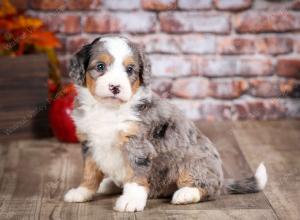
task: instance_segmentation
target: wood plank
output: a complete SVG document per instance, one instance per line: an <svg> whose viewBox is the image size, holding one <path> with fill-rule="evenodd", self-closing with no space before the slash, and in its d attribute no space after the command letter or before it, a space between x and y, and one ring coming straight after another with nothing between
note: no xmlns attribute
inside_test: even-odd
<svg viewBox="0 0 300 220"><path fill-rule="evenodd" d="M236 124L234 128L234 134L244 154L252 169L255 170L258 164L262 161L264 161L269 175L269 181L264 192L277 215L281 219L299 219L300 213L300 192L299 188L300 184L300 125L299 127L300 121L281 121L277 122L248 122Z"/></svg>
<svg viewBox="0 0 300 220"><path fill-rule="evenodd" d="M21 73L21 78L22 76L26 77L26 74L23 73L26 72L32 74L37 74L32 76L40 76L41 73L45 75L45 68L48 64L48 60L47 55L43 54L36 54L34 55L30 55L22 56L17 58L5 57L0 57L0 62L1 66L0 71L1 78L5 79L7 78L11 78L13 74L11 72L13 68L15 74L16 73ZM33 65L29 65L29 63L31 64Z"/></svg>
<svg viewBox="0 0 300 220"><path fill-rule="evenodd" d="M273 219L277 219L276 215L274 214L272 210L256 209L249 209L247 210L187 210L189 211L183 210L170 210L154 212L155 211L146 211L135 214L138 220L141 219L141 220L148 219L153 220L168 219L181 220L186 219L193 220L193 219L197 220L202 219L209 220L213 220L220 219L224 220L241 219L245 220L262 219L272 220Z"/></svg>
<svg viewBox="0 0 300 220"><path fill-rule="evenodd" d="M243 195L230 195L222 196L219 200L190 205L175 206L170 204L168 199L149 200L145 211L141 213L118 213L111 210L118 196L109 196L97 195L92 202L77 204L63 203L63 196L66 191L72 187L76 187L80 181L82 169L82 160L79 145L67 144L62 144L52 139L53 140L29 141L25 141L15 142L11 145L0 145L0 219L49 219L147 219L191 219L276 219L276 216L263 193ZM202 124L198 126L213 140L220 151L223 158L227 176L241 177L252 174L253 165L249 166L245 160L242 153L239 148L239 143L235 135L230 134L233 128L234 134L238 130L236 125L231 123L211 124ZM278 145L283 141L276 140ZM293 134L290 138L294 138Z"/></svg>
<svg viewBox="0 0 300 220"><path fill-rule="evenodd" d="M7 129L10 124L14 125L16 121L23 120L19 118L24 116L28 110L34 111L39 108L40 105L44 105L47 103L48 95L47 83L48 77L48 57L44 54L40 54L36 55L28 55L16 58L0 57L0 72L1 78L0 87L0 94L1 98L0 107L0 131ZM44 137L50 137L49 127L43 126L37 130L33 129L24 129L21 131L17 130L9 135L15 138L27 135L27 137L31 137L35 135L40 136L42 132ZM36 126L36 115L33 117L27 117L27 123L32 125L28 126L28 127L32 128ZM0 132L0 140L8 139L5 132ZM47 113L45 114L39 114L40 118L48 119ZM42 123L48 124L46 120Z"/></svg>

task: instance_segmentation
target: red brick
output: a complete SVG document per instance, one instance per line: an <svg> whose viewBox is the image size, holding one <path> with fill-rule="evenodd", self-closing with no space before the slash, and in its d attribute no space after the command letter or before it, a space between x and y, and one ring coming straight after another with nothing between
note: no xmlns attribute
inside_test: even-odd
<svg viewBox="0 0 300 220"><path fill-rule="evenodd" d="M118 18L117 18L111 14L107 13L104 13L100 14L87 16L84 20L84 22L83 27L85 32L92 33L104 33L117 32L121 30L120 26Z"/></svg>
<svg viewBox="0 0 300 220"><path fill-rule="evenodd" d="M187 76L192 74L192 63L189 59L182 57L178 56L164 55L150 55L149 58L151 62L152 66L152 72L154 76L163 77L174 77Z"/></svg>
<svg viewBox="0 0 300 220"><path fill-rule="evenodd" d="M300 1L299 0L295 0L291 8L295 10L300 10Z"/></svg>
<svg viewBox="0 0 300 220"><path fill-rule="evenodd" d="M140 8L140 0L106 0L102 0L103 2L103 4L106 9L115 10L135 10Z"/></svg>
<svg viewBox="0 0 300 220"><path fill-rule="evenodd" d="M31 0L30 3L31 7L35 9L50 10L55 10L59 9L61 10L65 9L66 6L64 1L58 0Z"/></svg>
<svg viewBox="0 0 300 220"><path fill-rule="evenodd" d="M91 40L89 37L77 36L75 37L68 37L66 41L66 47L68 51L68 52L73 53L77 52L82 46L92 41Z"/></svg>
<svg viewBox="0 0 300 220"><path fill-rule="evenodd" d="M171 79L163 78L154 78L151 83L151 87L153 91L160 95L160 97L167 98L171 97L170 96L170 90L172 86L172 81Z"/></svg>
<svg viewBox="0 0 300 220"><path fill-rule="evenodd" d="M231 119L234 120L242 120L249 119L249 115L248 106L244 103L246 102L242 100L238 100L232 103L232 115Z"/></svg>
<svg viewBox="0 0 300 220"><path fill-rule="evenodd" d="M101 0L67 0L67 9L72 10L90 10L88 9L94 10L98 8L101 4Z"/></svg>
<svg viewBox="0 0 300 220"><path fill-rule="evenodd" d="M253 54L255 51L254 40L250 39L243 38L237 37L223 37L218 39L218 44L217 49L218 47L218 53L222 54L226 54L230 55L235 54Z"/></svg>
<svg viewBox="0 0 300 220"><path fill-rule="evenodd" d="M211 96L215 97L216 98L227 99L231 99L236 98L240 96L247 91L248 87L248 83L244 80L240 79L241 80L234 79L236 80L230 79L216 79L211 82Z"/></svg>
<svg viewBox="0 0 300 220"><path fill-rule="evenodd" d="M142 4L142 7L147 10L153 10L160 11L176 9L177 5L177 1L175 0L141 0Z"/></svg>
<svg viewBox="0 0 300 220"><path fill-rule="evenodd" d="M249 113L248 118L251 119L257 119L259 120L264 119L262 120L271 119L277 119L285 117L286 113L285 111L286 109L281 100L276 100L272 99L270 100L256 100L248 101L247 106L248 104L248 109Z"/></svg>
<svg viewBox="0 0 300 220"><path fill-rule="evenodd" d="M200 101L200 105L199 109L201 118L200 117L201 120L212 121L218 121L232 119L232 105L231 107L230 103L226 102L211 100L206 100L201 102Z"/></svg>
<svg viewBox="0 0 300 220"><path fill-rule="evenodd" d="M145 49L146 52L151 53L180 53L180 47L178 37L171 35L160 34L156 34L154 35L148 35L142 38L142 41L144 45Z"/></svg>
<svg viewBox="0 0 300 220"><path fill-rule="evenodd" d="M41 13L37 13L39 14L34 14L34 16L39 18L44 21L44 22L49 29L51 31L56 32L60 32L69 34L73 34L81 32L81 17L77 15L71 15L60 13L46 13L48 14Z"/></svg>
<svg viewBox="0 0 300 220"><path fill-rule="evenodd" d="M143 12L129 13L120 12L118 13L103 13L95 15L90 15L86 17L84 24L84 31L91 33L99 33L120 32L144 33L152 32L154 31L156 18L154 13L147 12Z"/></svg>
<svg viewBox="0 0 300 220"><path fill-rule="evenodd" d="M179 48L180 46L182 52L185 53L204 54L210 54L215 53L216 47L215 37L214 36L196 35L182 35L179 39Z"/></svg>
<svg viewBox="0 0 300 220"><path fill-rule="evenodd" d="M272 36L274 37L265 37L256 39L255 44L256 42L256 48L259 53L276 55L280 54L284 54L289 53L293 51L293 42L291 39L282 37Z"/></svg>
<svg viewBox="0 0 300 220"><path fill-rule="evenodd" d="M195 120L217 121L224 120L241 120L252 119L261 120L278 119L288 117L300 118L300 100L282 99L243 99L232 102L227 101L211 100L185 100L173 99L172 102L174 104L189 118Z"/></svg>
<svg viewBox="0 0 300 220"><path fill-rule="evenodd" d="M254 76L260 76L271 75L273 72L273 66L271 60L267 59L250 59L225 58L221 59L195 59L193 67L193 73L210 77L234 76L247 76L245 77Z"/></svg>
<svg viewBox="0 0 300 220"><path fill-rule="evenodd" d="M183 9L189 9L193 10L198 9L211 9L212 7L212 0L178 0L178 8Z"/></svg>
<svg viewBox="0 0 300 220"><path fill-rule="evenodd" d="M162 31L166 32L175 33L194 32L217 33L229 33L230 27L229 17L225 15L219 14L205 14L198 12L164 12L159 15L161 27Z"/></svg>
<svg viewBox="0 0 300 220"><path fill-rule="evenodd" d="M251 80L250 81L250 88L249 90L250 94L254 96L267 98L274 97L285 97L294 96L295 91L293 90L300 84L293 80L289 80L269 79L253 79Z"/></svg>
<svg viewBox="0 0 300 220"><path fill-rule="evenodd" d="M283 59L279 59L277 65L277 74L281 76L289 77L300 78L300 59L290 58L281 58Z"/></svg>
<svg viewBox="0 0 300 220"><path fill-rule="evenodd" d="M300 53L300 37L299 39L295 38L293 42L294 44L294 51L298 53Z"/></svg>
<svg viewBox="0 0 300 220"><path fill-rule="evenodd" d="M300 30L300 15L286 11L267 12L265 10L263 13L259 12L249 12L238 15L235 17L234 22L236 31L240 33L250 33L273 32L280 32L293 31Z"/></svg>
<svg viewBox="0 0 300 220"><path fill-rule="evenodd" d="M222 10L226 10L237 11L246 9L251 7L252 3L252 0L214 0L215 5L217 9Z"/></svg>
<svg viewBox="0 0 300 220"><path fill-rule="evenodd" d="M81 17L76 15L66 15L62 17L62 22L59 31L65 33L69 34L80 33L81 31Z"/></svg>
<svg viewBox="0 0 300 220"><path fill-rule="evenodd" d="M172 87L171 92L174 95L183 98L193 99L198 98L203 98L208 96L210 91L209 85L209 81L207 79L203 78L197 78L193 77L191 78L184 78L175 80Z"/></svg>
<svg viewBox="0 0 300 220"><path fill-rule="evenodd" d="M191 35L183 35L179 36L175 35L157 34L155 35L151 35L143 37L142 41L145 46L146 52L153 53L153 52L166 53L179 53L181 52L189 54L208 54L215 53L216 48L215 37L213 36L199 35L195 34Z"/></svg>

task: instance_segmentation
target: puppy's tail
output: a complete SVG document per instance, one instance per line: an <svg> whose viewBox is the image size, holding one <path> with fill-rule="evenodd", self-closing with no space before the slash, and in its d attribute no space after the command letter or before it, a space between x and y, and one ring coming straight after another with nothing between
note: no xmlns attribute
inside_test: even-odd
<svg viewBox="0 0 300 220"><path fill-rule="evenodd" d="M223 189L224 194L240 194L253 193L258 192L264 189L266 185L268 176L267 175L266 168L262 162L258 167L254 176L248 178L240 179L242 180L225 179Z"/></svg>

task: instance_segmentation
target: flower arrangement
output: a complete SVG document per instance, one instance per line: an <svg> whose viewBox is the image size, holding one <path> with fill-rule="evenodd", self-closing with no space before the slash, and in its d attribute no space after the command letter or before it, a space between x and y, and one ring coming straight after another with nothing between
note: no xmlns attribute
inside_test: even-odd
<svg viewBox="0 0 300 220"><path fill-rule="evenodd" d="M33 54L42 52L47 54L49 59L49 97L53 97L60 87L60 78L59 63L55 52L55 48L59 48L61 46L59 41L53 33L47 30L42 20L28 16L21 12L18 12L15 7L11 4L9 0L2 0L2 4L0 10L0 56L7 56L14 57L21 56L25 54Z"/></svg>

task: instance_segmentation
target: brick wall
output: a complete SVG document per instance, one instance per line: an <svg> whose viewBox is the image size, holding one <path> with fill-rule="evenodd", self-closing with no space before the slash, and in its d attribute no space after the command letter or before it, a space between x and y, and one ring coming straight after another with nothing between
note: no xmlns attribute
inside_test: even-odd
<svg viewBox="0 0 300 220"><path fill-rule="evenodd" d="M153 73L153 89L163 96L169 98L183 110L190 118L197 119L212 120L273 119L289 117L300 119L300 1L253 0L101 0L30 0L28 4L28 12L45 20L52 30L56 32L63 44L63 48L58 51L62 65L63 73L67 76L66 66L71 55L83 45L100 34L109 33L122 33L139 42L143 43L152 63Z"/></svg>

